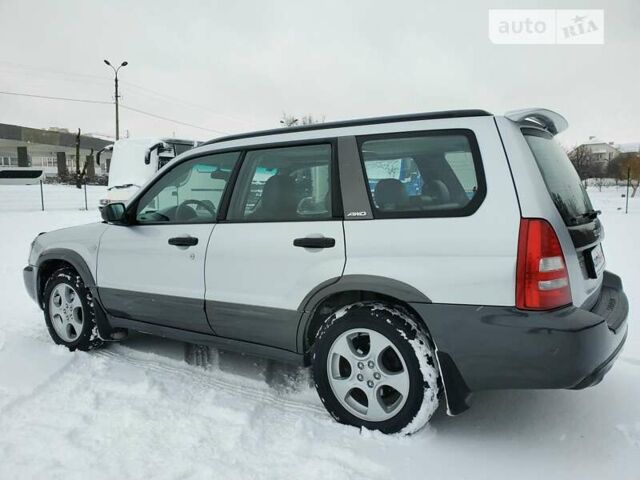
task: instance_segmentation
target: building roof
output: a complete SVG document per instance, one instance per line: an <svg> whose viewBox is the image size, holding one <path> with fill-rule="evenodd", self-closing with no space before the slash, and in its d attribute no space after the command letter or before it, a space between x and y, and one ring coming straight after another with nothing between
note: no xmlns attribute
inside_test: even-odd
<svg viewBox="0 0 640 480"><path fill-rule="evenodd" d="M585 145L591 145L608 144L608 142L602 141L599 137L595 136L590 136L588 140L582 144Z"/></svg>
<svg viewBox="0 0 640 480"><path fill-rule="evenodd" d="M20 143L44 145L49 145L53 147L61 147L66 148L75 147L76 141L76 134L57 130L47 130L0 123L0 140L8 140ZM83 150L90 149L99 150L113 142L91 136L81 135L80 140L80 145Z"/></svg>

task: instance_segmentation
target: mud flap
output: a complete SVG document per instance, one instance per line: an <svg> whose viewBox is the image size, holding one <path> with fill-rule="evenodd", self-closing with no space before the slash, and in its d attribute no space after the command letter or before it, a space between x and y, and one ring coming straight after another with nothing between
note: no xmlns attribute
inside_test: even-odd
<svg viewBox="0 0 640 480"><path fill-rule="evenodd" d="M470 391L452 359L448 354L437 350L436 352L445 394L447 407L447 415L454 416L460 414L470 408L470 400L472 395Z"/></svg>
<svg viewBox="0 0 640 480"><path fill-rule="evenodd" d="M105 341L117 341L126 338L128 330L120 328L113 328L110 324L104 310L99 301L97 301L97 290L95 288L90 288L94 301L94 307L95 321L99 338Z"/></svg>

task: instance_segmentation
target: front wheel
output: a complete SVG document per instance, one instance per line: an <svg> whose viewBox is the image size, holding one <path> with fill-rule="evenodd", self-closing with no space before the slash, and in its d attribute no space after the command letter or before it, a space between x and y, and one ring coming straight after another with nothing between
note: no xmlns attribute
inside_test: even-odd
<svg viewBox="0 0 640 480"><path fill-rule="evenodd" d="M64 345L72 351L77 349L86 351L101 346L103 342L98 335L95 319L95 313L92 295L77 272L69 268L62 268L53 273L46 282L43 295L45 321L50 335L56 344Z"/></svg>
<svg viewBox="0 0 640 480"><path fill-rule="evenodd" d="M318 394L327 409L339 422L384 432L409 434L418 430L428 422L438 405L439 377L432 348L424 331L408 313L401 309L378 303L364 302L344 307L326 319L317 334L313 352L313 373Z"/></svg>

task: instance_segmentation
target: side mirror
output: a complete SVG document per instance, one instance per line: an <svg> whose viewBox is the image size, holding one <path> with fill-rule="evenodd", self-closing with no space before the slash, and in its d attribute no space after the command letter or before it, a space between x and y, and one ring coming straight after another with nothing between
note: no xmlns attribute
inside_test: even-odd
<svg viewBox="0 0 640 480"><path fill-rule="evenodd" d="M124 203L111 203L106 205L102 208L101 213L102 219L108 223L112 223L116 224L125 225L127 224L125 214L125 207Z"/></svg>
<svg viewBox="0 0 640 480"><path fill-rule="evenodd" d="M150 162L151 153L156 150L161 148L166 144L163 142L159 142L153 145L154 146L149 147L145 153L144 163L149 166Z"/></svg>
<svg viewBox="0 0 640 480"><path fill-rule="evenodd" d="M112 152L113 148L113 145L108 145L97 152L96 157L96 161L97 165L100 165L101 155L104 152Z"/></svg>

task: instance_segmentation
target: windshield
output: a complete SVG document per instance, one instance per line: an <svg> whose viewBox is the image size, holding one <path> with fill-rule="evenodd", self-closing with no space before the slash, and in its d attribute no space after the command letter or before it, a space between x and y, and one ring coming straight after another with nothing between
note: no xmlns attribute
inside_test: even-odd
<svg viewBox="0 0 640 480"><path fill-rule="evenodd" d="M573 225L590 222L593 209L590 199L566 153L553 139L551 135L538 130L528 129L523 129L524 136L535 158L549 192L566 225Z"/></svg>
<svg viewBox="0 0 640 480"><path fill-rule="evenodd" d="M157 143L157 139L122 139L115 142L109 168L108 188L130 185L142 185L156 172L156 166L151 164L145 164L144 160L146 153L151 146Z"/></svg>
<svg viewBox="0 0 640 480"><path fill-rule="evenodd" d="M176 157L177 156L193 148L195 147L193 146L195 145L191 144L173 143L169 141L167 143L171 144L174 149Z"/></svg>

